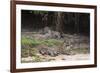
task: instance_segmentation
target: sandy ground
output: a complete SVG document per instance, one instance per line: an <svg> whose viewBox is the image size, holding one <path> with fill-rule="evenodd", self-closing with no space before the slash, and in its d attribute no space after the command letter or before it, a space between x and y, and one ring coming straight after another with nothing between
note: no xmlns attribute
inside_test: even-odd
<svg viewBox="0 0 100 73"><path fill-rule="evenodd" d="M42 62L51 61L61 61L61 60L65 61L63 60L68 61L81 60L89 60L90 56L89 58L89 54L77 54L75 55L59 55L55 57L53 57L46 55L45 56L41 55L40 56L44 61ZM25 61L28 62L32 62L33 58L31 57L27 57L29 58L22 58L21 60L25 62Z"/></svg>
<svg viewBox="0 0 100 73"><path fill-rule="evenodd" d="M49 58L47 59L58 60L56 61L61 60L69 60L67 61L72 60L88 60L89 58L89 54L77 54L75 55L60 55L55 57L47 56L43 56L43 58Z"/></svg>

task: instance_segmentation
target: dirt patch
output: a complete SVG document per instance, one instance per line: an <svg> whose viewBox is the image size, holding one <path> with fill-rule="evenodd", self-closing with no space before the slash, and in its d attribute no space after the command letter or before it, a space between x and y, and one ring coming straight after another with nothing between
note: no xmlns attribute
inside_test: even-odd
<svg viewBox="0 0 100 73"><path fill-rule="evenodd" d="M77 54L75 55L59 55L55 57L47 56L41 56L42 58L47 59L56 60L54 61L65 60L67 61L72 60L88 60L89 58L89 54Z"/></svg>
<svg viewBox="0 0 100 73"><path fill-rule="evenodd" d="M69 61L82 60L89 60L90 57L89 56L91 55L87 54L83 54L69 55L62 55L64 54L60 55L56 56L57 57L53 57L46 55L44 56L40 54L37 56L41 57L38 59L41 59L37 62L43 62L56 61L62 61L60 60L65 61ZM29 62L36 62L35 57L26 57L28 58L24 58L20 59L22 60L22 63Z"/></svg>

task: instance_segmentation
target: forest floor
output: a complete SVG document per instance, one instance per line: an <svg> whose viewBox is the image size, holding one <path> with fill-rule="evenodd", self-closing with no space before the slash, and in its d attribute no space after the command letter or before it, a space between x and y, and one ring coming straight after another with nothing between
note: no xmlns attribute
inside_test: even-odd
<svg viewBox="0 0 100 73"><path fill-rule="evenodd" d="M71 61L84 60L89 60L89 54L77 54L75 55L59 55L55 57L53 57L46 55L45 56L41 55L40 56L42 60L43 58L42 62L47 62L51 61L49 62L54 61ZM34 58L32 57L28 57L26 58L22 58L23 63L26 63L33 62Z"/></svg>
<svg viewBox="0 0 100 73"><path fill-rule="evenodd" d="M89 44L89 37L83 35L73 34L64 34L64 37L63 38L59 37L61 35L57 32L53 31L52 34L54 35L52 35L49 33L43 34L35 32L23 32L21 38L22 36L21 41L21 62L23 63L38 62L42 62L57 61L63 60L67 61L80 60L88 60L89 58L90 53L88 52L90 51Z"/></svg>
<svg viewBox="0 0 100 73"><path fill-rule="evenodd" d="M89 54L78 54L74 55L59 55L55 57L49 57L51 56L47 57L49 56L46 57L49 58L53 60L53 59L57 61L62 60L70 61L73 60L88 60L89 58Z"/></svg>

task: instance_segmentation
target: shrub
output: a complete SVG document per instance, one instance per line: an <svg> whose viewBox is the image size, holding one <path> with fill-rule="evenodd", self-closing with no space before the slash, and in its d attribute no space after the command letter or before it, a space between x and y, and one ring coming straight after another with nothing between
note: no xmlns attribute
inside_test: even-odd
<svg viewBox="0 0 100 73"><path fill-rule="evenodd" d="M28 38L24 37L22 37L21 44L22 44L22 48L25 48L27 46L31 47L31 48L35 46L43 44L49 46L53 46L61 44L61 41L60 40L52 39L44 39L38 40L33 38L33 39Z"/></svg>
<svg viewBox="0 0 100 73"><path fill-rule="evenodd" d="M27 37L22 37L21 42L22 45L32 46L32 47L40 44L40 42L34 39L26 38Z"/></svg>

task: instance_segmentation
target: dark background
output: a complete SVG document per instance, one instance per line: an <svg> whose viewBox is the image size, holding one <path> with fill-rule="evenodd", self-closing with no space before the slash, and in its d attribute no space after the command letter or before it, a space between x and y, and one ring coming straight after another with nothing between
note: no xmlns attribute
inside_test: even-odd
<svg viewBox="0 0 100 73"><path fill-rule="evenodd" d="M82 13L66 12L60 12L44 11L38 11L34 10L36 11L30 10L22 10L21 13L21 24L22 32L25 31L29 31L29 32L41 29L45 27L49 27L53 30L65 33L76 34L80 34L89 36L90 34L90 14L88 13Z"/></svg>

